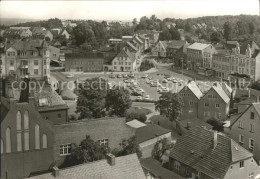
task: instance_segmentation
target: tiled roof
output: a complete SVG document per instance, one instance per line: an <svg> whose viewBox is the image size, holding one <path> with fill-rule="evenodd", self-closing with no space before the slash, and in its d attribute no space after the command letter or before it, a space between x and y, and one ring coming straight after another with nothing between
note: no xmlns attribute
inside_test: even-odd
<svg viewBox="0 0 260 179"><path fill-rule="evenodd" d="M252 103L252 104L260 117L260 102L256 102L258 103Z"/></svg>
<svg viewBox="0 0 260 179"><path fill-rule="evenodd" d="M138 50L131 42L127 42L127 46L128 44L129 46L130 47L137 52Z"/></svg>
<svg viewBox="0 0 260 179"><path fill-rule="evenodd" d="M212 86L212 90L213 88L225 102L226 103L227 103L231 100L230 99L229 97L220 85L218 82L217 84Z"/></svg>
<svg viewBox="0 0 260 179"><path fill-rule="evenodd" d="M161 166L160 162L156 160L151 157L143 159L140 160L140 161L143 168L151 173L152 173L153 176L155 176L155 178L172 179L184 179L184 178L169 170Z"/></svg>
<svg viewBox="0 0 260 179"><path fill-rule="evenodd" d="M143 44L143 41L137 36L135 36L134 39L136 39L139 44Z"/></svg>
<svg viewBox="0 0 260 179"><path fill-rule="evenodd" d="M82 178L89 179L144 179L146 178L136 154L133 154L129 155L115 158L115 164L116 165L112 166L108 163L106 159L101 160L89 163L78 165L60 170L59 172L59 176L54 176L50 173L32 177L29 179L53 179L57 178L62 179L84 179Z"/></svg>
<svg viewBox="0 0 260 179"><path fill-rule="evenodd" d="M217 144L215 148L213 148L213 140L214 132L200 127L196 127L177 140L177 141L171 152L170 156L178 161L187 165L203 173L212 178L224 178L228 170L230 165L234 162L252 157L253 155L234 141L226 136L217 133Z"/></svg>
<svg viewBox="0 0 260 179"><path fill-rule="evenodd" d="M196 42L194 43L186 48L189 48L187 49L201 50L202 50L208 47L209 46L211 45L209 44L207 44L199 43Z"/></svg>
<svg viewBox="0 0 260 179"><path fill-rule="evenodd" d="M27 31L26 30L20 29L8 29L4 31L4 35L8 36L21 35L23 31Z"/></svg>
<svg viewBox="0 0 260 179"><path fill-rule="evenodd" d="M194 94L199 100L203 95L203 94L196 83L197 82L191 81L193 82L188 83L187 86Z"/></svg>
<svg viewBox="0 0 260 179"><path fill-rule="evenodd" d="M170 132L172 131L163 128L157 125L152 124L150 125L149 125L142 127L136 129L136 135L137 143L141 143L146 141L157 137L165 134Z"/></svg>
<svg viewBox="0 0 260 179"><path fill-rule="evenodd" d="M133 53L132 53L127 49L122 49L117 56L127 56L133 63L136 59Z"/></svg>
<svg viewBox="0 0 260 179"><path fill-rule="evenodd" d="M206 127L208 129L212 129L212 126L203 120L198 118L197 118L193 117L195 118L183 119L178 121L178 123L182 125L182 127L186 128L187 129L188 129L187 126L189 122L190 128L191 129L198 126L202 127Z"/></svg>
<svg viewBox="0 0 260 179"><path fill-rule="evenodd" d="M36 40L20 40L11 45L11 47L15 48L17 50L23 51L32 50L37 51L36 47L37 48L41 48L43 44L43 40L38 39Z"/></svg>
<svg viewBox="0 0 260 179"><path fill-rule="evenodd" d="M127 125L133 128L138 128L146 126L147 125L135 119L133 120L132 120L126 123Z"/></svg>

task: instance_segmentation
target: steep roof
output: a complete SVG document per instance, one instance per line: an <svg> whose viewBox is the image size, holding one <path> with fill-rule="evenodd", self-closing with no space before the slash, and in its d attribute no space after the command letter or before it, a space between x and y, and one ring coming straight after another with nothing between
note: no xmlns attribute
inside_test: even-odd
<svg viewBox="0 0 260 179"><path fill-rule="evenodd" d="M227 103L231 100L230 99L229 97L220 85L218 82L217 84L212 86L212 90L213 88L224 101L226 103Z"/></svg>
<svg viewBox="0 0 260 179"><path fill-rule="evenodd" d="M133 120L132 120L126 123L126 125L127 125L133 128L138 128L146 126L147 125L135 119Z"/></svg>
<svg viewBox="0 0 260 179"><path fill-rule="evenodd" d="M252 157L253 155L230 138L220 134L217 134L217 144L215 148L213 148L213 142L214 131L208 130L200 127L196 127L188 132L183 137L178 139L170 154L170 156L178 161L187 165L213 178L224 178L224 177L228 170L230 165L234 162L236 162Z"/></svg>
<svg viewBox="0 0 260 179"><path fill-rule="evenodd" d="M11 45L11 47L12 47L17 50L24 51L31 50L36 51L38 47L39 48L42 48L43 46L43 44L44 40L37 39L35 40L20 40ZM45 42L46 44L46 41Z"/></svg>
<svg viewBox="0 0 260 179"><path fill-rule="evenodd" d="M125 56L129 58L133 63L136 59L133 53L132 53L127 49L122 49L118 54L117 56Z"/></svg>
<svg viewBox="0 0 260 179"><path fill-rule="evenodd" d="M80 179L86 178L113 179L142 179L146 178L143 171L140 163L138 159L136 154L126 155L128 156L116 157L115 160L115 164L116 165L112 166L108 163L106 159L74 166L69 168L61 169L59 172L59 176L53 176L52 173L43 174L38 176L30 177L30 179L52 179L58 178L63 179L67 178Z"/></svg>
<svg viewBox="0 0 260 179"><path fill-rule="evenodd" d="M192 91L195 96L199 99L203 96L203 94L199 88L195 81L191 81L191 82L187 84L187 87Z"/></svg>
<svg viewBox="0 0 260 179"><path fill-rule="evenodd" d="M163 128L157 125L152 124L150 125L149 125L142 127L136 129L136 135L137 143L141 143L154 138L158 137L167 133L168 133L172 131Z"/></svg>
<svg viewBox="0 0 260 179"><path fill-rule="evenodd" d="M199 43L196 42L194 43L186 48L189 48L187 49L201 50L202 50L208 47L209 46L211 45L209 44L207 44Z"/></svg>

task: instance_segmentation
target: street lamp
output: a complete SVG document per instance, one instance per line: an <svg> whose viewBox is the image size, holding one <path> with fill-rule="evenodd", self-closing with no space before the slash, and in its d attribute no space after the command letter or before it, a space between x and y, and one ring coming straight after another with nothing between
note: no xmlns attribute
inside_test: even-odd
<svg viewBox="0 0 260 179"><path fill-rule="evenodd" d="M182 81L183 79L183 58L181 58L182 62Z"/></svg>

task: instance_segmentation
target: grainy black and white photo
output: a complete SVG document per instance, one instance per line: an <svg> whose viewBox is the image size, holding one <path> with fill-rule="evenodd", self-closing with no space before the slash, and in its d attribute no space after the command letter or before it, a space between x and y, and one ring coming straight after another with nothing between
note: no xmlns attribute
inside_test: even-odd
<svg viewBox="0 0 260 179"><path fill-rule="evenodd" d="M91 0L87 1L81 0L0 0L0 76L1 162L0 179L260 179L260 0L132 0Z"/></svg>

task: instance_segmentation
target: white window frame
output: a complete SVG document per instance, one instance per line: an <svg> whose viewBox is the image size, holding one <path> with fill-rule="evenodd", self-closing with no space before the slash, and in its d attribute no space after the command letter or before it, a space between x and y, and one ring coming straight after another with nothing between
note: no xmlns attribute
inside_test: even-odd
<svg viewBox="0 0 260 179"><path fill-rule="evenodd" d="M239 143L243 144L244 143L244 135L241 135L240 133L239 138ZM242 138L243 140L241 140Z"/></svg>
<svg viewBox="0 0 260 179"><path fill-rule="evenodd" d="M66 143L68 144L60 144L59 150L60 148L59 152L60 150L60 156L72 155L71 154L71 152L69 153L69 148L70 150L71 151L72 145L71 143ZM62 153L61 151L62 149Z"/></svg>
<svg viewBox="0 0 260 179"><path fill-rule="evenodd" d="M101 147L102 146L103 146L107 148L108 146L109 148L109 140L107 137L106 139L102 139L98 140L98 141Z"/></svg>
<svg viewBox="0 0 260 179"><path fill-rule="evenodd" d="M249 149L254 150L254 140L251 138L249 138Z"/></svg>
<svg viewBox="0 0 260 179"><path fill-rule="evenodd" d="M174 168L179 171L180 167L180 162L176 161L174 161Z"/></svg>
<svg viewBox="0 0 260 179"><path fill-rule="evenodd" d="M244 168L244 161L240 161L239 165L240 163L240 169L243 168Z"/></svg>

